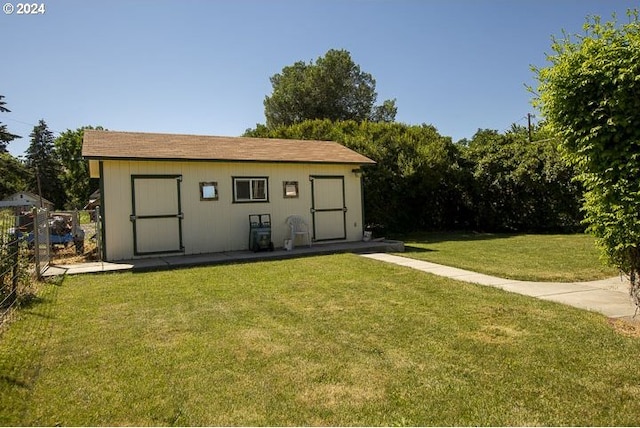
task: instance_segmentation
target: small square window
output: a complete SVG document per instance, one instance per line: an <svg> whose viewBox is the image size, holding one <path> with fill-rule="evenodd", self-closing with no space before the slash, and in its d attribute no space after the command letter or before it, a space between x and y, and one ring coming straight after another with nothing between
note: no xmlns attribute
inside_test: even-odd
<svg viewBox="0 0 640 428"><path fill-rule="evenodd" d="M200 201L211 200L218 200L217 182L200 182Z"/></svg>
<svg viewBox="0 0 640 428"><path fill-rule="evenodd" d="M233 202L268 202L268 177L246 177L233 177L233 183L234 187L233 192L234 197Z"/></svg>
<svg viewBox="0 0 640 428"><path fill-rule="evenodd" d="M283 197L286 198L298 198L299 195L298 190L298 182L296 181L284 181L283 184Z"/></svg>

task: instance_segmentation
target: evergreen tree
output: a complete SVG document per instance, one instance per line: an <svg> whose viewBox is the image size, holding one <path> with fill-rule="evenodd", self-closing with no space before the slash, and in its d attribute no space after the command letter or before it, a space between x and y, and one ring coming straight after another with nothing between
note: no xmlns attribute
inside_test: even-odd
<svg viewBox="0 0 640 428"><path fill-rule="evenodd" d="M6 125L5 125L0 122L0 153L6 153L7 151L6 147L8 143L17 138L20 138L20 136L11 133L7 131ZM0 94L0 112L5 113L11 111L4 106L6 104L3 100L4 96Z"/></svg>
<svg viewBox="0 0 640 428"><path fill-rule="evenodd" d="M41 196L53 202L56 207L62 207L65 202L65 194L60 178L62 171L62 167L56 155L53 133L49 130L45 121L41 119L30 134L31 142L26 152L26 166L34 173L33 177L28 184L31 190L37 193L41 192Z"/></svg>

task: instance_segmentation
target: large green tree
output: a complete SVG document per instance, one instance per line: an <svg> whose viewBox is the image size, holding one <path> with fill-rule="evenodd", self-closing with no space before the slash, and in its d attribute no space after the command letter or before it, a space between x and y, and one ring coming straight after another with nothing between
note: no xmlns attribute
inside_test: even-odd
<svg viewBox="0 0 640 428"><path fill-rule="evenodd" d="M292 65L284 67L281 73L277 73L270 78L273 90L271 95L265 98L264 103L267 128L273 128L315 119L344 120L352 120L359 122L367 120L389 122L394 121L397 110L394 100L385 100L381 106L375 106L377 95L375 88L376 83L371 74L361 71L360 66L354 63L348 51L331 49L314 63L296 62Z"/></svg>
<svg viewBox="0 0 640 428"><path fill-rule="evenodd" d="M54 140L53 133L49 130L45 121L41 119L30 134L31 142L26 151L26 167L33 172L33 179L30 180L29 185L30 189L35 192L40 192L43 197L53 202L56 208L60 208L64 206L66 200L63 186L60 177L62 172L62 168L55 151Z"/></svg>
<svg viewBox="0 0 640 428"><path fill-rule="evenodd" d="M17 135L13 134L8 131L6 126L0 122L0 153L7 153L7 144L17 138L21 138ZM0 112L5 113L11 111L5 107L6 103L4 100L3 102L4 96L0 94Z"/></svg>
<svg viewBox="0 0 640 428"><path fill-rule="evenodd" d="M382 230L395 231L446 229L465 227L465 202L468 198L463 197L464 187L460 181L459 152L449 137L441 136L434 127L429 125L412 126L398 123L386 123L321 120L317 119L275 128L260 126L253 130L247 130L244 136L336 141L374 160L376 164L365 168L363 178L365 210L365 220L368 226Z"/></svg>
<svg viewBox="0 0 640 428"><path fill-rule="evenodd" d="M349 121L333 122L325 119L304 121L293 125L270 128L262 126L246 131L245 136L336 141L374 160L377 164L365 167L363 177L365 209L365 219L368 225L384 228L389 231L472 229L486 231L542 231L573 230L580 225L579 201L582 195L581 187L572 181L574 169L561 159L551 134L545 128L537 127L533 132L533 141L528 141L527 129L515 127L507 133L481 129L470 141L453 144L450 138L440 135L433 126Z"/></svg>
<svg viewBox="0 0 640 428"><path fill-rule="evenodd" d="M20 138L18 135L13 134L8 131L6 126L0 122L0 199L18 191L25 190L27 182L30 176L29 172L20 161L9 154L7 150L7 145L15 139ZM11 111L5 105L4 96L0 94L0 113L6 113Z"/></svg>
<svg viewBox="0 0 640 428"><path fill-rule="evenodd" d="M0 200L14 193L25 190L32 174L28 170L23 163L8 153L0 153Z"/></svg>
<svg viewBox="0 0 640 428"><path fill-rule="evenodd" d="M508 132L500 133L494 130L479 130L463 150L463 156L467 161L465 166L472 175L470 181L471 189L469 193L472 200L474 228L493 231L571 231L579 228L582 217L579 209L583 188L573 181L575 174L574 168L562 159L557 148L556 139L542 126L537 126L531 132L532 137L530 142L528 129L514 125Z"/></svg>
<svg viewBox="0 0 640 428"><path fill-rule="evenodd" d="M68 130L62 133L55 139L54 143L56 155L62 166L62 172L60 178L66 192L67 208L74 209L79 209L86 205L90 195L98 186L98 179L93 179L89 178L88 162L82 158L82 146L84 131L86 129L104 129L101 127L84 126L75 130Z"/></svg>
<svg viewBox="0 0 640 428"><path fill-rule="evenodd" d="M580 170L579 178L586 189L584 209L589 231L593 233L607 260L630 276L631 292L636 304L640 307L640 174L640 24L637 11L632 11L626 24L620 25L615 18L605 24L598 18L589 18L584 27L585 33L577 36L566 35L552 43L553 54L548 55L549 66L534 70L538 81L536 104L561 138L566 157Z"/></svg>

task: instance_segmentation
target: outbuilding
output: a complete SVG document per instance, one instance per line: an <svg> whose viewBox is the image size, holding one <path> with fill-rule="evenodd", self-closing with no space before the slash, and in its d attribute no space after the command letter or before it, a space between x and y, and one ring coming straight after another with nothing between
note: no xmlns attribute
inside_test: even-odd
<svg viewBox="0 0 640 428"><path fill-rule="evenodd" d="M17 215L23 212L29 211L34 207L45 208L49 210L54 210L54 204L50 201L42 197L29 192L24 191L22 192L18 192L11 195L0 201L0 208L10 207L15 211Z"/></svg>
<svg viewBox="0 0 640 428"><path fill-rule="evenodd" d="M361 182L362 166L376 162L336 142L320 141L207 136L85 130L82 154L89 161L90 177L100 179L103 255L111 261L166 255L195 254L244 250L248 249L250 229L249 216L253 214L269 214L271 218L271 236L276 248L282 248L286 239L290 238L290 230L285 221L291 215L300 215L310 227L312 241L360 241L363 234L363 196Z"/></svg>

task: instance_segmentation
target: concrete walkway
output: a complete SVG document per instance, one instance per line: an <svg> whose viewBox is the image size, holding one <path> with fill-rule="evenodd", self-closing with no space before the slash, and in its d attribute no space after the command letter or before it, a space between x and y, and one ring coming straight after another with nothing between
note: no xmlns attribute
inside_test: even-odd
<svg viewBox="0 0 640 428"><path fill-rule="evenodd" d="M537 298L565 304L579 308L597 312L613 318L626 318L633 317L635 313L635 308L629 295L629 282L618 277L598 281L563 283L524 281L500 278L437 264L384 253L360 254L368 258L408 267L433 274L450 278L461 281L499 288L508 291Z"/></svg>
<svg viewBox="0 0 640 428"><path fill-rule="evenodd" d="M280 248L270 252L237 251L188 255L161 256L113 262L95 262L71 264L51 264L42 276L50 277L82 274L131 271L138 272L232 263L237 263L272 260L279 260L310 256L344 253L382 252L387 251L400 252L404 251L404 242L392 240L374 240L370 241L316 243L312 247L304 246L296 246L291 252Z"/></svg>

